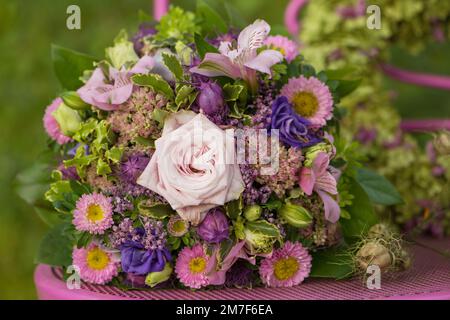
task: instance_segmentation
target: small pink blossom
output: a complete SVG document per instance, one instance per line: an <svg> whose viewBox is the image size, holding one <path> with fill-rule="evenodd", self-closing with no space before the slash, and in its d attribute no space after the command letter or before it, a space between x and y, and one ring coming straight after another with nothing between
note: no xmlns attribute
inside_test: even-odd
<svg viewBox="0 0 450 320"><path fill-rule="evenodd" d="M307 167L302 167L300 174L300 186L307 195L311 195L314 190L321 198L324 204L325 218L329 221L333 223L338 221L340 214L340 206L332 196L336 196L338 194L337 189L337 183L335 177L328 171L330 158L328 154L324 152L320 152L314 160L311 168Z"/></svg>
<svg viewBox="0 0 450 320"><path fill-rule="evenodd" d="M288 62L292 62L298 55L299 53L297 44L293 41L286 37L279 35L275 36L268 36L264 43L268 48L280 51Z"/></svg>

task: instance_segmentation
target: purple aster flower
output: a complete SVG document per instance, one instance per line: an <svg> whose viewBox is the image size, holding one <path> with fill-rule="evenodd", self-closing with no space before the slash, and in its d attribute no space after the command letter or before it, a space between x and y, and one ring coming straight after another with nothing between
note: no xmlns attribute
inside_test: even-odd
<svg viewBox="0 0 450 320"><path fill-rule="evenodd" d="M202 222L198 228L197 232L200 237L204 240L210 243L218 243L228 238L229 234L229 225L228 220L224 213L219 209L211 209L207 214L205 218Z"/></svg>
<svg viewBox="0 0 450 320"><path fill-rule="evenodd" d="M297 114L293 109L287 98L283 96L279 96L272 104L272 110L271 129L279 129L279 137L281 141L291 146L299 148L305 148L318 143L322 140L309 130L309 121Z"/></svg>

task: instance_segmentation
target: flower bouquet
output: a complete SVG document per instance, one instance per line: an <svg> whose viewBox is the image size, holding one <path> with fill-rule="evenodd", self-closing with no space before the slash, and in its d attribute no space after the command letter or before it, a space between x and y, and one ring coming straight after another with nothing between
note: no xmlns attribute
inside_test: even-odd
<svg viewBox="0 0 450 320"><path fill-rule="evenodd" d="M281 35L271 35L271 27L262 19L242 28L227 23L211 8L199 0L195 14L174 6L158 23L145 23L131 40L122 30L102 60L57 46L52 48L56 74L65 90L46 108L43 125L49 136L49 156L19 178L28 187L20 189L25 198L36 206L38 213L53 227L42 241L37 262L74 270L84 282L96 284L108 284L124 288L159 288L288 287L298 285L309 277L343 278L365 273L368 266L377 265L382 271L397 270L409 266L409 258L399 239L375 214L372 203L378 197L397 192L385 178L363 167L358 145L340 135L340 121L346 111L339 101L357 88L358 80L340 80L339 73L331 71L316 72L299 53L296 43ZM26 195L32 184L34 193Z"/></svg>

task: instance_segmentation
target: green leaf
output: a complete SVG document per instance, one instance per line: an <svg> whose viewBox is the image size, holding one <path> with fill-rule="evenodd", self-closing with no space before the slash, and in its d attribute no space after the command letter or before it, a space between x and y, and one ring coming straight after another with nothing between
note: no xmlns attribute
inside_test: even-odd
<svg viewBox="0 0 450 320"><path fill-rule="evenodd" d="M228 27L226 23L219 14L202 0L197 0L197 16L200 17L201 21L200 25L203 32L208 33L228 33Z"/></svg>
<svg viewBox="0 0 450 320"><path fill-rule="evenodd" d="M360 85L361 81L360 79L358 80L341 80L340 79L339 84L336 90L336 91L341 99L342 98L348 95L352 92Z"/></svg>
<svg viewBox="0 0 450 320"><path fill-rule="evenodd" d="M352 275L353 271L353 264L350 256L346 254L345 248L329 248L329 249L316 252L312 254L313 262L310 274L310 277L327 278L341 279L346 278Z"/></svg>
<svg viewBox="0 0 450 320"><path fill-rule="evenodd" d="M198 94L198 92L194 92L195 88L189 85L183 85L177 90L177 94L175 100L175 104L176 104L178 108L184 107L189 108L194 101Z"/></svg>
<svg viewBox="0 0 450 320"><path fill-rule="evenodd" d="M50 227L53 227L61 223L62 221L57 212L52 208L50 208L50 203L49 206L43 207L36 206L34 209L42 221Z"/></svg>
<svg viewBox="0 0 450 320"><path fill-rule="evenodd" d="M115 146L105 152L105 157L109 160L116 164L117 163L119 162L121 158L123 153L123 149Z"/></svg>
<svg viewBox="0 0 450 320"><path fill-rule="evenodd" d="M152 114L151 118L159 123L160 127L162 127L166 118L169 114L170 113L166 111L161 109L154 109L152 113Z"/></svg>
<svg viewBox="0 0 450 320"><path fill-rule="evenodd" d="M97 161L96 167L96 171L98 175L106 175L111 173L112 171L110 166L106 161L101 158L100 157Z"/></svg>
<svg viewBox="0 0 450 320"><path fill-rule="evenodd" d="M69 225L65 223L63 223L58 225L53 228L46 234L41 243L38 251L36 259L36 263L41 263L53 266L69 266L72 262L72 242L68 236L65 231Z"/></svg>
<svg viewBox="0 0 450 320"><path fill-rule="evenodd" d="M346 66L346 67L338 69L329 70L323 71L326 73L328 80L339 80L343 79L347 76L353 73L358 69L352 66Z"/></svg>
<svg viewBox="0 0 450 320"><path fill-rule="evenodd" d="M138 205L138 210L141 215L149 217L156 219L163 219L175 213L175 211L167 204L159 204L147 205L145 200L141 201Z"/></svg>
<svg viewBox="0 0 450 320"><path fill-rule="evenodd" d="M183 69L179 61L175 55L163 53L162 55L163 61L164 63L167 67L173 74L177 80L181 80L183 76Z"/></svg>
<svg viewBox="0 0 450 320"><path fill-rule="evenodd" d="M357 172L356 179L368 195L372 202L377 204L386 205L393 205L400 204L404 203L401 196L393 185L384 177L371 170L361 168Z"/></svg>
<svg viewBox="0 0 450 320"><path fill-rule="evenodd" d="M245 87L242 85L233 85L228 83L226 84L225 84L223 88L224 98L227 101L234 101L238 100L241 95L242 94Z"/></svg>
<svg viewBox="0 0 450 320"><path fill-rule="evenodd" d="M239 198L239 199L231 201L225 204L225 207L227 215L231 218L229 219L235 220L242 214L243 206L242 198Z"/></svg>
<svg viewBox="0 0 450 320"><path fill-rule="evenodd" d="M37 162L22 172L18 174L15 180L14 187L17 194L26 202L31 205L35 205L37 201L41 200L48 189L50 182L51 182L49 165L47 163Z"/></svg>
<svg viewBox="0 0 450 320"><path fill-rule="evenodd" d="M145 86L150 87L154 90L161 93L167 97L167 98L172 99L174 98L174 93L171 87L168 82L163 79L160 75L155 74L151 74L145 75L138 74L136 75L135 75L131 78L134 84L141 86Z"/></svg>
<svg viewBox="0 0 450 320"><path fill-rule="evenodd" d="M341 219L340 222L345 240L349 243L352 243L358 240L361 236L367 232L370 227L379 222L379 220L375 213L371 202L368 195L356 180L349 178L349 191L354 197L351 205L345 208L350 215L351 219Z"/></svg>
<svg viewBox="0 0 450 320"><path fill-rule="evenodd" d="M218 49L212 45L207 42L201 35L197 34L195 34L194 38L196 47L198 52L201 59L203 59L206 54L207 53L211 52L212 53L219 53Z"/></svg>
<svg viewBox="0 0 450 320"><path fill-rule="evenodd" d="M96 63L96 59L90 56L53 44L51 48L52 58L56 75L62 86L66 89L71 90L75 90L81 87L83 84L79 78L82 76L84 71L92 69L95 61Z"/></svg>
<svg viewBox="0 0 450 320"><path fill-rule="evenodd" d="M279 229L274 225L270 223L265 220L259 220L255 221L249 221L245 223L246 228L253 232L258 232L268 236L275 237L279 237L280 235Z"/></svg>

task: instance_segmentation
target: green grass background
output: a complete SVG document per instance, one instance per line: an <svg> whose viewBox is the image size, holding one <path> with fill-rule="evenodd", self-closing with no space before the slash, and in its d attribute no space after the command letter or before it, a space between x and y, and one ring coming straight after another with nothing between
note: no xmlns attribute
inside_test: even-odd
<svg viewBox="0 0 450 320"><path fill-rule="evenodd" d="M0 0L0 265L0 299L33 299L37 297L33 285L34 255L46 228L31 209L14 194L11 184L18 172L32 164L44 147L46 137L42 127L42 117L44 109L61 89L53 73L50 56L50 44L54 43L96 56L103 56L104 50L121 28L126 28L131 32L137 28L137 11L141 9L151 13L152 0ZM401 94L396 104L403 115L410 117L450 117L450 93L413 88L387 81L387 86L398 89ZM419 57L406 57L402 51L396 52L395 61L401 66L415 68L422 71L429 70L444 74L450 74L450 66L448 59L450 48L444 44L432 47ZM281 25L287 0L234 0L229 2L233 3L241 14L249 21L257 17L263 18L273 25ZM71 4L78 4L81 9L82 29L78 31L71 31L66 28L66 7ZM194 7L194 1L187 0L171 2L189 9Z"/></svg>

